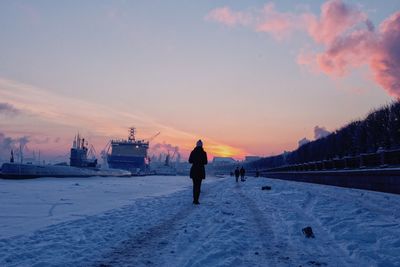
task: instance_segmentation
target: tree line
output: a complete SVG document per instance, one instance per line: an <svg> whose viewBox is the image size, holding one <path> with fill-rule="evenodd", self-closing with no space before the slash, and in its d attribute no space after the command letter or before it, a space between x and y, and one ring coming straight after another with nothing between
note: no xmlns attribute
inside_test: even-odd
<svg viewBox="0 0 400 267"><path fill-rule="evenodd" d="M288 164L295 164L339 158L347 156L355 156L364 153L375 153L380 148L389 150L394 149L400 149L400 100L397 101L372 111L362 120L356 120L333 132L327 136L310 142L303 145L294 151L275 156L264 158L252 163L250 167L257 168L273 168Z"/></svg>

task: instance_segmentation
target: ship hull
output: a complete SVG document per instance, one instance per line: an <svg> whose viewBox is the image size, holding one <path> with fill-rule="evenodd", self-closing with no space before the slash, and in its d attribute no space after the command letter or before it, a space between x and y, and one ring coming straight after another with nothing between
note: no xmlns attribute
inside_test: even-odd
<svg viewBox="0 0 400 267"><path fill-rule="evenodd" d="M129 171L113 169L84 168L80 168L68 166L48 165L23 164L17 163L3 163L2 168L1 177L7 179L26 179L42 177L89 177L96 176L107 177L111 176L120 177L124 177L131 176L131 173Z"/></svg>
<svg viewBox="0 0 400 267"><path fill-rule="evenodd" d="M148 166L146 163L147 156L147 152L149 147L149 141L143 140L139 140L135 138L135 128L129 128L129 134L128 139L121 139L111 140L110 143L111 153L107 155L107 163L109 168L121 169L129 171L134 175L140 175L144 174L148 172Z"/></svg>
<svg viewBox="0 0 400 267"><path fill-rule="evenodd" d="M140 156L121 156L109 155L107 159L108 164L109 168L116 169L120 169L129 171L133 173L135 173L141 170L145 169L145 161L144 157Z"/></svg>

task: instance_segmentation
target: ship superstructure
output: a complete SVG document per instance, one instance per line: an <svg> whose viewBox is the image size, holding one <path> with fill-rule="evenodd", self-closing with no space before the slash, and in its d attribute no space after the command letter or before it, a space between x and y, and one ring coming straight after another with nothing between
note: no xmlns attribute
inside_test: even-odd
<svg viewBox="0 0 400 267"><path fill-rule="evenodd" d="M143 140L137 140L135 136L137 130L133 127L129 129L129 135L127 140L111 140L110 143L111 153L107 155L107 163L110 168L121 169L130 171L133 174L145 171L148 166L148 158L147 152L149 148L149 141Z"/></svg>
<svg viewBox="0 0 400 267"><path fill-rule="evenodd" d="M94 150L92 146L88 149L88 145L87 141L85 144L85 139L80 137L79 133L74 139L72 147L70 151L70 166L77 167L96 167L97 165L97 160L94 155ZM89 156L90 158L87 157Z"/></svg>

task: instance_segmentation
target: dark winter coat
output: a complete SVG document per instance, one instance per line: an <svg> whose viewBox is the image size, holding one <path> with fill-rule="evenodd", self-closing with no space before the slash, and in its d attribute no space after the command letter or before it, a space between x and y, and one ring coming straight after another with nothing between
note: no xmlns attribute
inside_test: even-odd
<svg viewBox="0 0 400 267"><path fill-rule="evenodd" d="M201 179L205 179L205 169L204 165L208 164L207 155L205 151L204 151L202 147L198 147L194 148L190 155L189 159L189 163L193 164L190 170L190 178Z"/></svg>
<svg viewBox="0 0 400 267"><path fill-rule="evenodd" d="M240 175L243 177L245 174L245 169L242 167L240 170Z"/></svg>

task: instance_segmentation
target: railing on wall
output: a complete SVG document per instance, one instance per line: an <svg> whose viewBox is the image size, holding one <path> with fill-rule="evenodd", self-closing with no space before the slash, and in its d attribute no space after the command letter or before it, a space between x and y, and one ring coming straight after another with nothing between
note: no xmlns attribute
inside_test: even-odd
<svg viewBox="0 0 400 267"><path fill-rule="evenodd" d="M271 168L260 170L262 172L283 172L288 171L292 172L294 171L298 172L307 171L325 171L339 170L362 169L379 168L396 167L400 167L400 150L388 150L380 149L375 153L366 153L355 156L348 156L340 158L338 157L328 160L326 160L296 164L286 165L274 168Z"/></svg>

